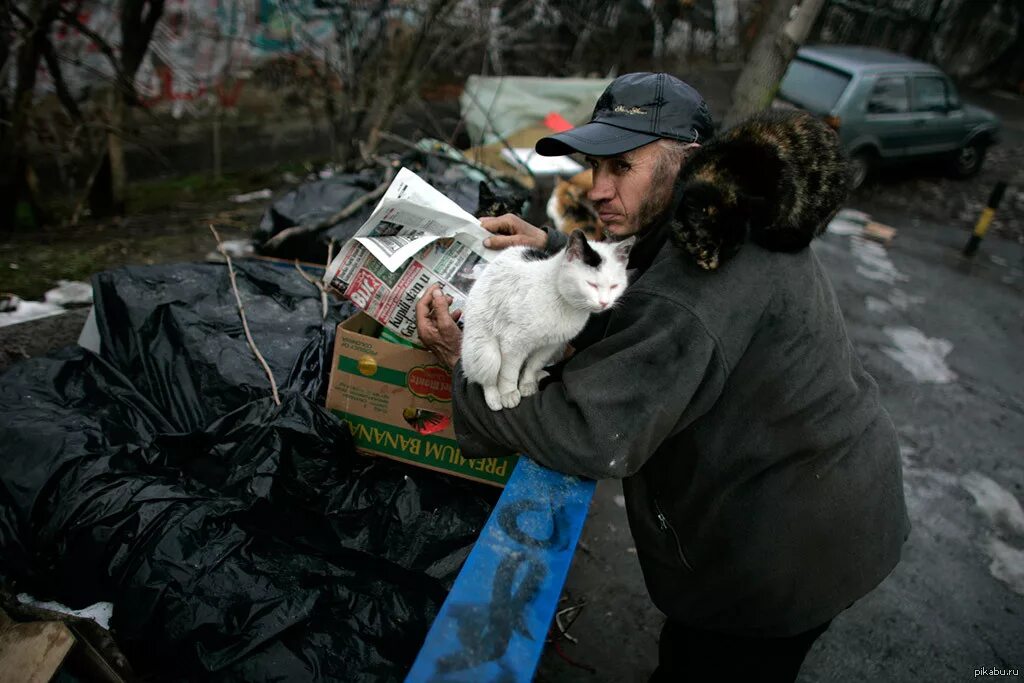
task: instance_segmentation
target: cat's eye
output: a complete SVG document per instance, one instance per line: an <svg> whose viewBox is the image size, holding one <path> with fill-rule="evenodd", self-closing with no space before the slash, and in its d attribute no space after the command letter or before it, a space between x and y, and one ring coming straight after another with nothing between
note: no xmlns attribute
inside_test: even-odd
<svg viewBox="0 0 1024 683"><path fill-rule="evenodd" d="M618 288L620 286L617 284L615 284L610 286L610 290L614 290Z"/></svg>
<svg viewBox="0 0 1024 683"><path fill-rule="evenodd" d="M587 281L587 284L592 287L596 289L598 288L598 285L596 283Z"/></svg>

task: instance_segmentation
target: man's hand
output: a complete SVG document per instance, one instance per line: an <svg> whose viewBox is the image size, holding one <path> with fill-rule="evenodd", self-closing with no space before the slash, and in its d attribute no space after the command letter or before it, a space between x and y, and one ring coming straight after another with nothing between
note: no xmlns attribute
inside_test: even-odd
<svg viewBox="0 0 1024 683"><path fill-rule="evenodd" d="M448 311L453 298L443 294L440 285L434 284L424 292L416 306L417 329L420 342L436 355L448 368L452 369L459 359L461 354L462 332L456 324L462 312L457 310L453 315Z"/></svg>
<svg viewBox="0 0 1024 683"><path fill-rule="evenodd" d="M513 246L525 246L543 250L547 245L547 232L528 223L514 214L507 213L497 217L482 217L480 220L482 227L497 236L484 239L484 246L491 249L502 249Z"/></svg>

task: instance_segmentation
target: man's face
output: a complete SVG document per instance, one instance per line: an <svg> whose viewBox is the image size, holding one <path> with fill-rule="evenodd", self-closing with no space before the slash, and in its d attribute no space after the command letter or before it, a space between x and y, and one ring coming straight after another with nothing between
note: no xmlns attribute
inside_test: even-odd
<svg viewBox="0 0 1024 683"><path fill-rule="evenodd" d="M605 233L617 240L636 234L663 211L669 202L678 168L670 168L659 160L665 152L656 141L620 155L601 157L586 157L593 171L593 188L587 193L605 227Z"/></svg>

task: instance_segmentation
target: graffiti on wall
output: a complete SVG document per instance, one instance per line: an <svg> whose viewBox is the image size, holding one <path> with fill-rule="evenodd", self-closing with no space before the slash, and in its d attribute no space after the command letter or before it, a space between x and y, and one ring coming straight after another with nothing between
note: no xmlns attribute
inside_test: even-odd
<svg viewBox="0 0 1024 683"><path fill-rule="evenodd" d="M337 13L323 0L168 0L135 80L142 103L148 106L167 105L175 115L194 113L209 105L231 106L237 101L244 83L255 68L271 59L303 55L331 63L339 59L339 45L336 35ZM107 58L91 40L73 27L62 26L54 36L54 43L63 58L65 77L75 94L81 94L98 82L110 82L114 72ZM120 32L117 4L114 0L96 0L80 12L78 19L116 49ZM41 68L39 76L40 89L51 92L54 86L48 72Z"/></svg>

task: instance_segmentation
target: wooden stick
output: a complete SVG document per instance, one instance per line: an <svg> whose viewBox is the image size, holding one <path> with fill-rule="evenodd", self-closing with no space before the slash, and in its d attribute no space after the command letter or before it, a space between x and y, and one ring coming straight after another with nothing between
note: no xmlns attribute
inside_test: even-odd
<svg viewBox="0 0 1024 683"><path fill-rule="evenodd" d="M331 227L353 215L364 206L380 198L386 191L397 171L394 167L389 166L383 182L371 192L361 196L333 215L310 226L293 226L283 230L266 241L265 246L275 248L279 246L285 241L296 235L319 231Z"/></svg>
<svg viewBox="0 0 1024 683"><path fill-rule="evenodd" d="M225 258L227 263L231 285L247 341L254 354L260 363L268 378L271 386L273 398L276 405L280 406L281 404L275 379L267 362L258 349L252 336L246 318L244 308L241 301L231 258L224 246L219 235L211 222L209 226L218 244L218 250Z"/></svg>
<svg viewBox="0 0 1024 683"><path fill-rule="evenodd" d="M301 276L308 282L314 286L320 291L322 307L322 319L326 319L327 309L327 294L325 286L315 278L304 271L300 265L298 259L294 259L294 266Z"/></svg>

